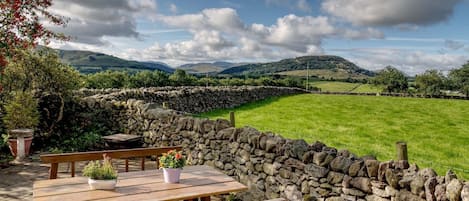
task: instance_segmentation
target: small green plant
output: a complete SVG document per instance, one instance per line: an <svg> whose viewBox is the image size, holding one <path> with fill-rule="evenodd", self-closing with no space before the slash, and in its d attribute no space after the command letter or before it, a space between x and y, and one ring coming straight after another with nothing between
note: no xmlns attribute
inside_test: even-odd
<svg viewBox="0 0 469 201"><path fill-rule="evenodd" d="M91 161L83 170L83 176L86 176L92 179L99 180L110 180L117 179L117 173L113 166L112 167L111 158L106 156L106 154L103 155L104 159L102 163L99 161Z"/></svg>
<svg viewBox="0 0 469 201"><path fill-rule="evenodd" d="M162 154L164 155L160 157L159 162L160 168L182 168L185 166L186 160L182 155L182 152L179 152L175 150L171 150L166 153Z"/></svg>
<svg viewBox="0 0 469 201"><path fill-rule="evenodd" d="M37 100L33 97L32 93L24 92L15 92L11 100L5 105L5 109L6 113L4 117L4 123L7 129L28 128L34 128L38 125L39 121L39 114L37 108L38 104Z"/></svg>

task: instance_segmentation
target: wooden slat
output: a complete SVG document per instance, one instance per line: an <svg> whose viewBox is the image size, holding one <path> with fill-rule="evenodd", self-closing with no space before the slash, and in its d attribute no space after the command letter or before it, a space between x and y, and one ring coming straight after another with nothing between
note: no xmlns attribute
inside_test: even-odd
<svg viewBox="0 0 469 201"><path fill-rule="evenodd" d="M33 187L34 189L52 187L64 185L74 185L82 183L87 183L87 178L85 177L77 177L73 178L63 178L55 180L43 180L35 181ZM126 172L118 173L118 180L121 180L133 178L145 177L153 175L160 176L162 180L162 170L148 170L146 171L142 171ZM199 172L205 170L207 166L186 166L183 170L184 173L193 172ZM218 171L216 172L212 172L212 174L216 174Z"/></svg>
<svg viewBox="0 0 469 201"><path fill-rule="evenodd" d="M247 187L240 183L235 181L231 182L221 183L217 183L210 185L204 185L194 186L190 188L172 189L167 189L163 191L157 191L149 193L145 193L130 195L116 197L103 199L97 199L100 201L122 201L137 200L141 201L150 200L173 201L177 201L185 199L192 199L202 197L207 197L215 195L226 194L232 192L237 192L247 190Z"/></svg>
<svg viewBox="0 0 469 201"><path fill-rule="evenodd" d="M107 154L110 158L119 158L142 157L154 155L160 155L174 149L179 150L183 149L179 146L175 146L171 147L162 147L142 148L130 149L110 150L100 151L86 152L82 152L59 154L49 154L40 156L42 163L60 163L76 161L85 161L100 160L103 158L103 154Z"/></svg>
<svg viewBox="0 0 469 201"><path fill-rule="evenodd" d="M187 166L183 171L180 184L167 184L163 182L162 170L137 172L120 173L116 191L102 191L90 190L87 184L87 179L82 177L53 180L38 181L34 183L34 190L33 194L34 200L76 200L105 199L109 198L130 201L128 200L153 199L158 198L158 200L175 200L190 199L200 197L208 197L211 195L222 194L230 192L245 190L245 186L237 182L232 178L208 166Z"/></svg>

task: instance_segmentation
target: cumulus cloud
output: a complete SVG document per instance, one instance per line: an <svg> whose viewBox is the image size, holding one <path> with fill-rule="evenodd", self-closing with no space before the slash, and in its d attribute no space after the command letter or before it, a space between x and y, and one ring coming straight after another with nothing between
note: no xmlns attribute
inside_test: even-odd
<svg viewBox="0 0 469 201"><path fill-rule="evenodd" d="M463 63L469 59L467 55L431 53L419 51L400 49L372 48L370 49L349 49L344 51L349 52L351 56L347 56L351 61L364 68L372 70L378 70L390 65L399 69L409 75L413 75L421 73L428 69L437 69L446 72L454 68L460 67Z"/></svg>
<svg viewBox="0 0 469 201"><path fill-rule="evenodd" d="M172 28L186 30L193 36L189 40L170 42L163 44L156 43L151 47L141 50L131 49L121 56L129 58L143 60L159 60L174 64L183 61L189 62L222 60L235 61L267 61L299 56L323 54L322 41L327 38L363 39L372 38L382 38L384 34L374 29L361 29L339 28L326 16L304 16L288 15L281 17L272 25L256 24L245 24L234 9L228 8L212 8L203 10L198 13L169 16L159 15L154 16L153 20L161 22Z"/></svg>
<svg viewBox="0 0 469 201"><path fill-rule="evenodd" d="M51 29L65 34L71 36L74 42L99 45L105 45L109 43L102 38L106 36L138 38L139 34L136 30L136 16L141 15L146 12L153 12L156 8L156 3L151 0L143 0L139 1L129 0L113 0L111 4L107 1L79 0L81 1L67 0L56 0L50 10L51 12L70 18L68 24L65 28L61 27L48 27Z"/></svg>
<svg viewBox="0 0 469 201"><path fill-rule="evenodd" d="M455 5L463 0L380 0L324 0L321 6L323 10L332 15L339 17L356 25L387 26L398 26L416 27L413 25L428 25L447 20L453 13Z"/></svg>

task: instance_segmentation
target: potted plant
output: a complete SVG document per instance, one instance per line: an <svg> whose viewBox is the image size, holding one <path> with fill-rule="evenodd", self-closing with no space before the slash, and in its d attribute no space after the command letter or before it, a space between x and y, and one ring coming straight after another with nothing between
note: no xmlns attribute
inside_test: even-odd
<svg viewBox="0 0 469 201"><path fill-rule="evenodd" d="M175 150L171 150L166 153L165 153L160 157L159 162L160 168L163 168L164 178L165 183L179 183L181 171L182 169L185 165L186 161L184 157L182 156L182 152L179 152Z"/></svg>
<svg viewBox="0 0 469 201"><path fill-rule="evenodd" d="M38 125L39 121L39 114L37 109L38 105L37 100L33 97L32 93L24 92L16 92L11 99L6 103L5 108L6 113L3 119L5 127L8 129L8 141L11 152L13 156L16 156L18 152L17 147L17 139L18 135L22 135L24 138L24 154L28 156L31 147L33 136L33 129Z"/></svg>
<svg viewBox="0 0 469 201"><path fill-rule="evenodd" d="M83 170L83 176L89 177L88 182L91 189L96 190L114 190L117 182L117 172L112 165L111 158L104 154L103 155L104 159L102 163L99 161L91 161Z"/></svg>

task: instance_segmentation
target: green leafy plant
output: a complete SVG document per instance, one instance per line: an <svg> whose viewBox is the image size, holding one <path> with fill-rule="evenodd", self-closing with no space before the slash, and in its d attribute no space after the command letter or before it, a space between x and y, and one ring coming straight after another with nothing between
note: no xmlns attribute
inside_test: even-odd
<svg viewBox="0 0 469 201"><path fill-rule="evenodd" d="M184 167L186 163L186 160L183 156L181 151L179 152L175 150L171 150L166 153L162 154L164 155L160 157L159 162L160 168L182 168Z"/></svg>
<svg viewBox="0 0 469 201"><path fill-rule="evenodd" d="M102 163L99 161L91 161L83 170L83 176L86 176L92 179L99 180L110 180L117 179L117 172L112 165L111 160L111 158L106 156L106 154L103 155L104 159Z"/></svg>
<svg viewBox="0 0 469 201"><path fill-rule="evenodd" d="M11 100L5 105L5 109L6 113L4 117L4 123L7 129L28 128L34 128L38 125L39 121L39 114L37 108L38 104L36 100L31 93L25 92L16 92Z"/></svg>

